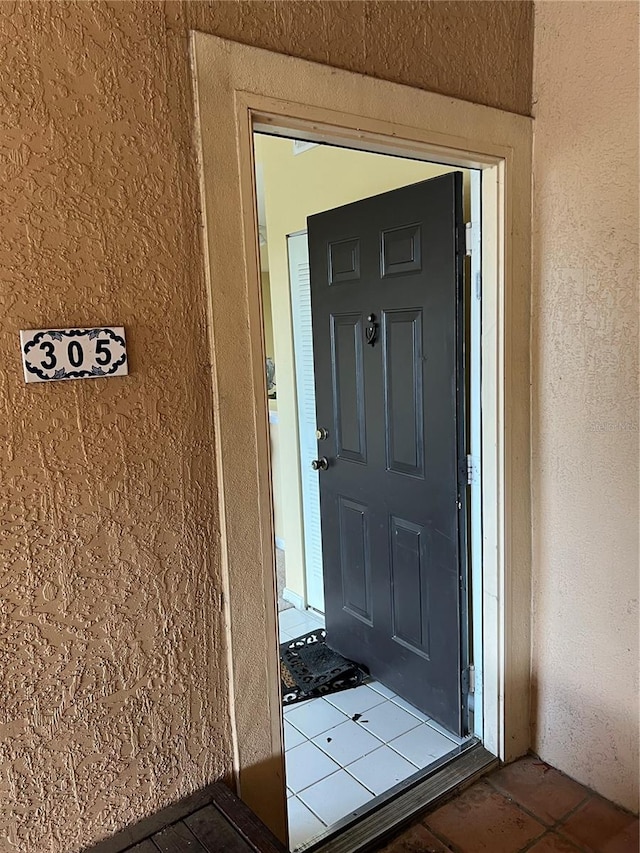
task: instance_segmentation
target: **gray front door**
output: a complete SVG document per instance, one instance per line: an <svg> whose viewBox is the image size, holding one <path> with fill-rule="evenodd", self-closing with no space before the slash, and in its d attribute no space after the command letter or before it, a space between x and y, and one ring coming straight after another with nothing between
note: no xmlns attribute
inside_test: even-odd
<svg viewBox="0 0 640 853"><path fill-rule="evenodd" d="M464 662L462 639L466 569L464 542L465 487L459 482L459 462L464 456L463 242L462 173L452 173L312 216L308 220L320 486L327 641L336 651L367 666L373 676L451 731L461 735L466 725L461 675Z"/></svg>

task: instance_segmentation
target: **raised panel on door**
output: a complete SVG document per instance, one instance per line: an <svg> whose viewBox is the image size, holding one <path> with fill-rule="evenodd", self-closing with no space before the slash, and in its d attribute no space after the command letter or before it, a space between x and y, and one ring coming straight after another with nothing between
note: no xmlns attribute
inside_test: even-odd
<svg viewBox="0 0 640 853"><path fill-rule="evenodd" d="M383 277L387 277L400 274L419 271L422 267L421 260L421 241L422 236L420 223L382 231L381 239L381 273Z"/></svg>
<svg viewBox="0 0 640 853"><path fill-rule="evenodd" d="M340 495L338 499L338 519L340 542L340 564L343 607L356 617L372 625L371 598L371 577L369 525L369 511L366 505Z"/></svg>
<svg viewBox="0 0 640 853"><path fill-rule="evenodd" d="M353 282L360 279L360 242L358 238L338 241L328 244L328 280L330 285L335 285L347 282Z"/></svg>
<svg viewBox="0 0 640 853"><path fill-rule="evenodd" d="M424 477L424 418L422 362L422 308L407 310L383 311L383 328L384 390L385 412L386 462L388 470L417 477Z"/></svg>
<svg viewBox="0 0 640 853"><path fill-rule="evenodd" d="M334 427L337 445L337 456L357 462L366 462L366 436L362 337L363 333L363 317L358 314L338 314L331 317L332 390L335 403L334 414Z"/></svg>
<svg viewBox="0 0 640 853"><path fill-rule="evenodd" d="M395 640L428 659L430 652L429 609L429 565L428 532L425 527L405 519L392 516L390 520L391 552L391 580L393 619L393 636Z"/></svg>

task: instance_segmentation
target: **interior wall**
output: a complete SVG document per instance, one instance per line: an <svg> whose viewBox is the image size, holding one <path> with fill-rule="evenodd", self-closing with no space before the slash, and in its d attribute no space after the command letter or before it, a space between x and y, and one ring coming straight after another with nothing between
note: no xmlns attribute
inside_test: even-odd
<svg viewBox="0 0 640 853"><path fill-rule="evenodd" d="M265 340L265 356L274 358L275 347L274 346L274 339L272 319L272 312L270 286L270 276L268 271L263 270L261 274L262 295L263 307L263 317Z"/></svg>
<svg viewBox="0 0 640 853"><path fill-rule="evenodd" d="M281 496L280 479L280 470L281 466L279 458L280 446L279 429L278 403L277 398L269 398L268 404L270 424L269 428L272 459L272 482L274 513L274 531L277 542L282 543L284 539L284 528L282 514L283 500ZM265 356L275 360L275 350L272 317L270 278L269 272L263 268L261 274L261 289L262 297ZM266 246L261 249L266 257L268 253ZM278 378L276 374L276 387Z"/></svg>
<svg viewBox="0 0 640 853"><path fill-rule="evenodd" d="M639 136L638 45L638 4L619 2L536 3L535 72L533 346L533 703L535 748L542 758L614 801L638 810L638 281L638 140Z"/></svg>
<svg viewBox="0 0 640 853"><path fill-rule="evenodd" d="M523 113L530 110L532 19L531 3L189 2L68 2L0 4L2 138L0 154L2 181L0 272L3 280L0 345L0 453L3 605L0 626L4 690L0 698L1 853L72 853L213 779L230 774L233 758L222 618L211 385L188 48L190 28ZM24 386L17 337L21 327L125 324L132 372L127 378Z"/></svg>
<svg viewBox="0 0 640 853"><path fill-rule="evenodd" d="M304 599L306 594L304 542L295 367L288 261L287 235L306 229L308 216L379 193L450 172L450 167L335 147L319 146L294 155L292 140L256 134L255 139L256 161L261 164L264 183L265 207L270 270L270 295L275 358L278 381L278 434L272 465L278 487L274 492L275 514L281 523L285 545L286 588ZM469 206L469 174L464 171L465 205Z"/></svg>

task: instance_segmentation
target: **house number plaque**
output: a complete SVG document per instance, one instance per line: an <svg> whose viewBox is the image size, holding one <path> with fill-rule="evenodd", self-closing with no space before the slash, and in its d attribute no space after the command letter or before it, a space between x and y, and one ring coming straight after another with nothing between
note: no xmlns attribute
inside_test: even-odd
<svg viewBox="0 0 640 853"><path fill-rule="evenodd" d="M65 329L26 330L20 332L21 346L25 379L27 383L60 380L121 376L128 374L128 367L124 327L102 327L86 329L73 328Z"/></svg>

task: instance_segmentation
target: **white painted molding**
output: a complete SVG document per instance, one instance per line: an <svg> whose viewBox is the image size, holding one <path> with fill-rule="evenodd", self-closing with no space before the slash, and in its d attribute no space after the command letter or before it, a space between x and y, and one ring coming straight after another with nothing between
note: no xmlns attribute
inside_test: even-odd
<svg viewBox="0 0 640 853"><path fill-rule="evenodd" d="M242 799L282 838L286 837L286 808L278 650L268 408L264 388L264 355L253 153L253 130L301 139L482 170L482 366L484 739L486 748L508 762L530 747L530 675L531 539L530 492L530 390L531 120L525 117L193 32L192 55L205 251L221 539L220 566L225 591L230 707L234 729L234 760Z"/></svg>
<svg viewBox="0 0 640 853"><path fill-rule="evenodd" d="M306 613L305 604L303 597L294 592L287 588L283 590L282 596L284 600L293 605L297 609Z"/></svg>

